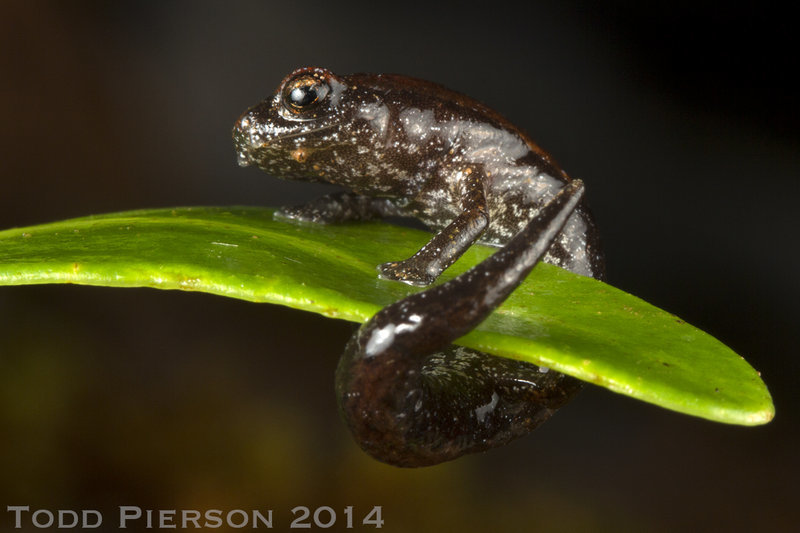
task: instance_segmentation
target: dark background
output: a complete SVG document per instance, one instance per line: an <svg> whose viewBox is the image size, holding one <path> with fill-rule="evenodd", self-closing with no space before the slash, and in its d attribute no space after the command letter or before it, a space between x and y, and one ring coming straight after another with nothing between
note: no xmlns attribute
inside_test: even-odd
<svg viewBox="0 0 800 533"><path fill-rule="evenodd" d="M500 2L481 7L307 1L255 3L90 3L3 2L0 10L0 229L130 208L184 205L278 205L319 195L321 186L283 183L253 169L236 168L229 132L238 113L272 92L286 72L309 63L341 72L397 72L436 81L488 103L526 130L574 176L583 178L605 240L611 283L666 309L723 340L760 370L774 397L777 416L768 426L745 428L705 422L590 387L535 434L493 452L422 470L398 470L368 459L352 442L336 411L331 382L336 361L353 325L287 309L192 293L57 286L1 288L0 303L0 530L11 527L5 505L104 510L109 518L120 504L156 509L275 509L276 524L288 525L294 505L355 506L356 517L382 504L386 530L515 531L788 531L798 523L798 297L800 145L796 42L788 14L702 2L669 2L664 8L617 0L592 7L576 2L528 2L524 8Z"/></svg>

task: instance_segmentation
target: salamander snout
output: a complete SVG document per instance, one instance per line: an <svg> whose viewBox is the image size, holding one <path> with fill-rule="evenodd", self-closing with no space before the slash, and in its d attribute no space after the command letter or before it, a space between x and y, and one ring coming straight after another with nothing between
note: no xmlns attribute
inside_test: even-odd
<svg viewBox="0 0 800 533"><path fill-rule="evenodd" d="M243 167L248 166L254 162L251 156L253 148L257 148L263 144L259 130L256 126L257 122L253 114L252 109L246 111L237 119L232 132L234 146L237 153L239 166Z"/></svg>

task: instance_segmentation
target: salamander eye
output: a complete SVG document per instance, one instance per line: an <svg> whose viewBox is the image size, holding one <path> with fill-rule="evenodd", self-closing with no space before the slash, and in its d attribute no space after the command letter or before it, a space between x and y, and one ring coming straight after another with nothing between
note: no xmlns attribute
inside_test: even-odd
<svg viewBox="0 0 800 533"><path fill-rule="evenodd" d="M305 112L317 106L326 97L330 90L329 84L311 75L305 75L292 80L286 84L283 93L283 101L286 108L293 113L298 113Z"/></svg>

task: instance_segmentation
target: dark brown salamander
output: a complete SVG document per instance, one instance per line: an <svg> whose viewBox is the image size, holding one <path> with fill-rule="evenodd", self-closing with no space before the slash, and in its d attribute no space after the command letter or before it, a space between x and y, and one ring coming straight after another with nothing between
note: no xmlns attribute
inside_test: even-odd
<svg viewBox="0 0 800 533"><path fill-rule="evenodd" d="M399 466L425 466L497 446L532 430L579 390L580 382L551 370L450 345L452 341L474 328L513 291L539 259L586 276L604 277L604 263L594 222L582 200L582 182L570 179L556 163L517 128L481 103L435 84L397 75L358 74L341 77L321 68L301 68L284 79L274 96L248 110L238 119L233 135L241 166L254 164L278 178L331 182L347 189L303 205L279 210L276 217L330 223L394 215L418 218L437 233L410 259L379 265L379 276L417 285L429 285L475 241L504 248L463 276L398 301L377 313L351 339L337 369L336 388L341 411L360 446L377 459Z"/></svg>

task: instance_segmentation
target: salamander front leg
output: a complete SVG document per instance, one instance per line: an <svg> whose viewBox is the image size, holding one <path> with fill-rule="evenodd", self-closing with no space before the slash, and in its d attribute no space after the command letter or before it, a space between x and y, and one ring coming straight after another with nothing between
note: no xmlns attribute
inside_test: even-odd
<svg viewBox="0 0 800 533"><path fill-rule="evenodd" d="M348 192L340 192L323 196L301 205L283 207L275 212L275 218L327 224L351 221L368 220L401 214L390 199L369 197Z"/></svg>

